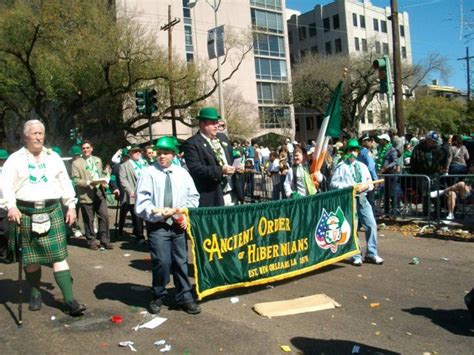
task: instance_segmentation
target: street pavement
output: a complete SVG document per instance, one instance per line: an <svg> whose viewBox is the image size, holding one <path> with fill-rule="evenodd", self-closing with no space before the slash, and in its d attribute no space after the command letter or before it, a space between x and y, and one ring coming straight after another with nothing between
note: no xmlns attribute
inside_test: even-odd
<svg viewBox="0 0 474 355"><path fill-rule="evenodd" d="M299 277L262 286L233 290L206 298L201 303L202 313L194 317L174 308L172 302L159 314L168 320L158 328L133 330L136 325L150 318L142 313L150 300L151 268L146 248L126 238L116 242L113 251L92 251L86 248L85 239L71 239L68 260L72 270L76 298L89 307L84 317L72 318L61 312L61 293L55 282L50 268L44 266L42 283L44 306L39 312L28 312L28 297L24 296L24 326L19 330L16 324L18 297L17 265L0 264L0 354L62 354L129 353L131 349L117 347L120 341L133 341L138 352L160 353L154 342L162 339L171 345L171 354L280 354L282 345L288 345L293 353L314 354L350 354L360 346L359 354L474 354L474 327L462 298L474 285L474 243L402 236L399 232L381 230L379 240L380 255L386 259L384 265L365 264L357 268L344 261ZM257 303L290 299L324 293L341 304L341 308L268 319L259 315L251 308ZM115 324L110 320L113 315L121 315L123 323ZM239 297L239 303L230 303L230 297ZM410 264L414 256L420 260L418 265ZM371 303L379 303L379 307L371 307Z"/></svg>

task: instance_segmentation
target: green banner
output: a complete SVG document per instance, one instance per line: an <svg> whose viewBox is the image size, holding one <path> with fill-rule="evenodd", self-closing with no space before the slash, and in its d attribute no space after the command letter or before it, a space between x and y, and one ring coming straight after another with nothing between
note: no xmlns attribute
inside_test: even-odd
<svg viewBox="0 0 474 355"><path fill-rule="evenodd" d="M197 208L188 210L189 221L188 232L193 244L193 252L195 276L197 287L197 294L199 299L217 292L238 287L245 287L262 284L299 275L336 262L358 253L359 249L355 236L355 219L353 189L349 188L314 195L309 197L221 208Z"/></svg>

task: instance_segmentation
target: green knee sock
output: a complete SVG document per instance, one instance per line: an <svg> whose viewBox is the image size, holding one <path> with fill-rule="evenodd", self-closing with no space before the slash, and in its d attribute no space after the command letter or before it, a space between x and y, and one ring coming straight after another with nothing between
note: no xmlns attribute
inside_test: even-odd
<svg viewBox="0 0 474 355"><path fill-rule="evenodd" d="M35 296L39 294L40 294L40 290L41 270L41 266L39 269L33 272L26 272L25 270L25 277L31 286L32 290L31 292L31 296Z"/></svg>
<svg viewBox="0 0 474 355"><path fill-rule="evenodd" d="M70 270L64 270L62 271L54 272L54 277L56 281L62 292L65 303L69 303L73 301L74 299L72 285L72 280Z"/></svg>

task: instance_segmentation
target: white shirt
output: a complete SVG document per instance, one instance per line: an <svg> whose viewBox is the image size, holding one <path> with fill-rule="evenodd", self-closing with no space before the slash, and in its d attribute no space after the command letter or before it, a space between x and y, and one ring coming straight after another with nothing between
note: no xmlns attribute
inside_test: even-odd
<svg viewBox="0 0 474 355"><path fill-rule="evenodd" d="M6 201L7 208L16 207L16 200L30 201L31 202L52 199L62 199L62 203L70 208L75 208L77 200L74 189L65 167L64 163L59 155L55 152L43 147L40 157L40 162L44 164L44 168L40 169L36 165L36 177L38 178L36 183L32 183L30 177L32 172L28 165L36 162L33 155L24 147L14 153L8 158L3 167L3 182L2 184L4 197ZM43 175L46 179L40 179Z"/></svg>
<svg viewBox="0 0 474 355"><path fill-rule="evenodd" d="M164 221L163 217L152 213L153 208L160 208L164 207L164 197L166 178L166 171L171 171L170 175L172 187L173 208L198 207L199 203L199 194L192 178L186 169L172 164L169 168L165 169L161 168L157 162L142 171L142 175L138 182L136 194L135 210L136 214L147 221L155 223Z"/></svg>
<svg viewBox="0 0 474 355"><path fill-rule="evenodd" d="M348 164L345 160L338 164L335 170L330 183L330 187L333 189L340 189L349 187L354 185L357 183L354 178L355 170L355 165L357 165L360 171L361 175L361 183L369 183L369 189L369 190L373 190L373 184L370 184L372 180L370 173L366 165L356 160L352 164Z"/></svg>
<svg viewBox="0 0 474 355"><path fill-rule="evenodd" d="M3 189L4 184L2 172L3 168L1 166L0 168L0 208L6 209L6 200L4 199L3 192L2 187Z"/></svg>

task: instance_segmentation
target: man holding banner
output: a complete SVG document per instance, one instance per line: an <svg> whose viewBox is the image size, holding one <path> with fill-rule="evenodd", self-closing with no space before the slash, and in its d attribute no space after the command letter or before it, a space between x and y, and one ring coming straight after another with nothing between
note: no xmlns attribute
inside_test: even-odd
<svg viewBox="0 0 474 355"><path fill-rule="evenodd" d="M189 173L183 168L172 163L173 159L178 152L177 141L174 137L161 137L156 144L157 152L157 163L143 170L137 186L135 212L141 217L147 221L148 238L152 264L152 290L154 297L149 306L150 312L156 314L160 312L163 301L167 294L166 287L170 280L170 273L172 273L176 292L176 302L184 311L190 314L197 314L202 311L195 301L192 291L191 283L188 278L188 270L185 231L187 225L184 215L177 213L177 209L198 206L199 194Z"/></svg>
<svg viewBox="0 0 474 355"><path fill-rule="evenodd" d="M341 189L353 186L358 194L356 201L358 221L365 228L365 232L367 245L367 251L365 261L379 265L385 261L378 255L377 244L377 226L372 207L368 201L366 195L366 191L373 189L372 179L369 171L366 165L357 160L360 149L357 139L351 139L347 142L345 159L336 168L330 183L331 188L336 189ZM358 266L362 266L362 257L360 253L352 258L352 264Z"/></svg>

